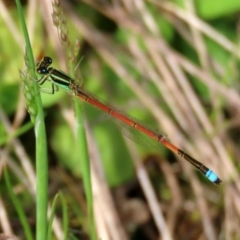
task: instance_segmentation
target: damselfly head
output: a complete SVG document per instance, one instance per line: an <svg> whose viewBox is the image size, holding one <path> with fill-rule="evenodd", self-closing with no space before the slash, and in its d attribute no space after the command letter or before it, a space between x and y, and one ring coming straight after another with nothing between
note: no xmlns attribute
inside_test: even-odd
<svg viewBox="0 0 240 240"><path fill-rule="evenodd" d="M52 64L52 58L46 56L44 57L43 58L37 65L37 70L39 73L39 69L43 69L45 68L46 69L45 73L47 72L47 68ZM44 74L44 70L43 70L43 74Z"/></svg>

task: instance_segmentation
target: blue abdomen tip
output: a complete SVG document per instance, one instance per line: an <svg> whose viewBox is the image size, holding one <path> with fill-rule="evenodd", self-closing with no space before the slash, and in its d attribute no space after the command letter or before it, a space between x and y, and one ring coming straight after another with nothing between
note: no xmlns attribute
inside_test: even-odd
<svg viewBox="0 0 240 240"><path fill-rule="evenodd" d="M218 181L219 178L218 177L213 171L209 169L205 175L210 181L214 183Z"/></svg>

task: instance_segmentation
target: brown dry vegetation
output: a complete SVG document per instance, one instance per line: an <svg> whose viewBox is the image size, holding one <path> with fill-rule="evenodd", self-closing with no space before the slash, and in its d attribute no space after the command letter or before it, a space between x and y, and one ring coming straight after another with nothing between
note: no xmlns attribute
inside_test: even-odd
<svg viewBox="0 0 240 240"><path fill-rule="evenodd" d="M61 7L68 26L68 37L73 43L77 37L76 48L80 46L79 56L83 58L78 66L85 86L90 91L107 99L113 105L121 108L130 113L132 109L140 109L141 113L136 118L146 117L147 121L156 124L157 128L166 133L170 141L213 170L224 181L218 187L209 182L196 171L190 164L165 150L159 151L146 150L142 152L140 147L125 139L119 143L116 136L113 141L118 143L104 145L104 136L94 135L94 128L86 124L90 156L96 227L99 239L165 239L206 239L210 240L223 239L240 239L239 227L240 223L240 189L238 168L239 160L239 115L240 104L238 68L240 55L238 33L240 20L235 16L228 16L223 19L231 19L231 30L235 35L235 41L224 34L220 23L203 20L197 15L193 0L184 0L184 8L180 7L172 2L152 0L144 1L113 0L109 1L83 0L85 1L61 1ZM0 201L0 226L1 232L24 237L12 203L8 198L2 173L3 166L7 166L12 177L13 190L21 201L30 225L34 230L35 214L29 208L35 204L35 184L33 130L15 138L13 134L24 124L30 121L24 106L24 100L20 91L16 103L16 108L12 112L2 105L0 112L1 127L9 138L2 145L0 156L1 192ZM49 206L57 191L62 191L68 205L69 213L70 234L75 235L77 239L87 239L88 230L86 212L86 204L77 163L71 167L64 160L71 161L71 141L62 131L57 129L59 122L74 132L74 116L69 96L64 94L56 100L48 100L54 97L48 95L45 105L46 123L49 142ZM62 47L57 30L53 23L51 15L53 7L48 0L39 2L31 1L26 6L26 19L36 58L43 55L52 55L55 60L54 65L66 71L64 61L69 59ZM3 22L15 40L15 45L24 46L22 36L11 8L7 8L0 2L0 14L3 18ZM104 162L104 151L109 148L119 156L116 145L120 144L126 148L127 155L121 155L122 165L110 174ZM56 239L62 239L61 210L52 229ZM23 63L23 53L8 53L1 50L6 59L17 58ZM62 149L67 145L70 149L66 156L58 163ZM133 168L127 175L122 176L121 172L127 171L128 166ZM132 161L132 166L125 165L124 159ZM98 81L95 87L90 81ZM116 179L110 175L120 174ZM20 86L19 79L15 84ZM103 87L99 91L99 84Z"/></svg>

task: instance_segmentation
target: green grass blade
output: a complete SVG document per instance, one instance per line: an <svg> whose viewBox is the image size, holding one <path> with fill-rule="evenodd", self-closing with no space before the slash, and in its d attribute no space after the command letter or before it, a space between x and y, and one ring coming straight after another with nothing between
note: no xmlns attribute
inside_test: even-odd
<svg viewBox="0 0 240 240"><path fill-rule="evenodd" d="M18 199L12 189L13 189L13 186L11 184L8 173L7 169L5 168L4 172L4 176L8 191L8 195L9 194L15 208L17 212L18 216L23 228L25 234L25 238L26 240L30 240L34 239L34 238L31 231L30 227L28 223L27 218L21 205Z"/></svg>
<svg viewBox="0 0 240 240"><path fill-rule="evenodd" d="M60 197L62 204L63 220L64 237L63 239L66 240L68 239L69 225L69 221L68 210L66 201L63 194L60 193Z"/></svg>
<svg viewBox="0 0 240 240"><path fill-rule="evenodd" d="M50 240L52 239L52 226L56 210L57 201L60 197L62 208L63 222L63 226L64 238L62 239L67 240L68 238L68 228L69 224L68 217L67 204L64 197L62 193L60 191L55 197L52 205L51 212L49 220L48 231L47 235L48 235L47 239Z"/></svg>
<svg viewBox="0 0 240 240"><path fill-rule="evenodd" d="M5 136L0 136L0 147L1 147L5 144L9 142L13 139L20 136L30 130L33 126L31 122L29 122L25 124L9 135Z"/></svg>
<svg viewBox="0 0 240 240"><path fill-rule="evenodd" d="M49 220L48 230L47 235L47 239L50 240L52 239L52 226L54 218L56 206L57 201L59 197L59 194L57 194L54 198L52 206L50 215Z"/></svg>
<svg viewBox="0 0 240 240"><path fill-rule="evenodd" d="M35 126L36 146L36 163L37 181L37 185L36 189L37 193L36 199L37 207L36 205L37 211L37 235L36 239L41 240L46 239L47 235L47 202L48 184L47 186L48 180L48 169L47 152L46 135L44 121L44 117L43 113L41 97L40 97L38 84L34 81L32 81L34 94L32 94L37 108L36 116L32 117L31 115L31 119L34 119ZM35 64L31 46L25 21L23 12L20 1L16 0L17 7L22 27L26 45L26 57L25 61L28 68L28 73L32 79L36 79L35 73L34 68L35 70Z"/></svg>
<svg viewBox="0 0 240 240"><path fill-rule="evenodd" d="M74 105L76 117L77 135L77 140L76 140L79 147L79 152L80 166L82 170L84 187L88 206L89 227L90 227L89 231L91 235L91 239L94 240L96 239L96 235L94 218L93 205L93 199L92 190L91 179L90 164L88 152L88 148L87 144L85 131L83 117L82 115L83 111L83 105L76 97L74 100Z"/></svg>
<svg viewBox="0 0 240 240"><path fill-rule="evenodd" d="M90 163L89 159L87 142L86 137L84 125L83 114L83 104L76 97L74 100L74 106L76 117L76 130L77 136L76 143L78 147L78 152L80 164L79 165L81 169L83 175L83 179L84 187L86 195L88 210L89 231L91 236L91 240L95 240L96 238L95 224L94 220L93 201L91 180L90 167ZM60 6L58 0L56 5L53 1L53 20L55 24L58 29L60 39L63 47L65 51L66 55L69 60L70 76L75 77L74 67L75 69L74 55L70 46L70 42L68 38L67 26L66 25L65 17Z"/></svg>

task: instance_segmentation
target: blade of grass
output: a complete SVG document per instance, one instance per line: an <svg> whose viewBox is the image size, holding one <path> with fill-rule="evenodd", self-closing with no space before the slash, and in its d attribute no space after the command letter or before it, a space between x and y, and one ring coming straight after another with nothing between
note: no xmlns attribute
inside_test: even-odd
<svg viewBox="0 0 240 240"><path fill-rule="evenodd" d="M60 197L62 204L63 220L63 226L64 232L63 230L64 234L64 240L67 240L68 239L69 225L69 221L68 210L66 201L63 194L61 193L60 192Z"/></svg>
<svg viewBox="0 0 240 240"><path fill-rule="evenodd" d="M46 135L42 105L41 97L40 97L38 84L34 81L29 81L33 86L34 95L33 93L34 102L37 108L36 115L31 117L33 120L35 125L36 147L36 170L37 174L36 199L37 223L37 235L36 239L41 240L46 239L47 235L47 210L48 176L47 146L46 141ZM28 68L28 72L31 77L36 80L35 71L35 64L32 50L28 33L20 0L16 0L17 7L25 40L26 46L26 57L25 61Z"/></svg>
<svg viewBox="0 0 240 240"><path fill-rule="evenodd" d="M48 235L47 239L50 240L52 239L52 235L51 237L52 231L52 226L56 209L57 200L60 198L62 207L63 219L64 238L62 239L67 240L68 238L68 226L69 224L68 219L67 204L64 197L62 193L60 192L55 196L51 210L51 214L50 214L48 230Z"/></svg>
<svg viewBox="0 0 240 240"><path fill-rule="evenodd" d="M30 122L27 123L23 125L19 128L13 133L9 135L5 136L0 136L0 147L9 142L13 139L18 137L25 133L33 127L32 123Z"/></svg>
<svg viewBox="0 0 240 240"><path fill-rule="evenodd" d="M90 237L91 240L95 240L97 239L96 228L95 229L93 198L92 191L91 172L90 161L88 151L88 147L85 130L83 112L84 114L84 107L83 103L79 101L79 99L75 97L74 100L74 106L76 122L76 127L77 137L76 141L79 151L80 166L82 171L84 188L85 190L86 197L88 209L88 218ZM69 67L70 69L71 76L75 76L75 70L74 66L73 61L70 61Z"/></svg>
<svg viewBox="0 0 240 240"><path fill-rule="evenodd" d="M9 194L15 208L19 217L19 219L21 223L25 234L25 238L26 240L30 240L34 239L34 238L31 231L30 226L29 226L27 218L21 205L18 199L12 189L13 189L13 185L12 187L9 177L9 175L6 167L4 170L4 176L8 191L8 195Z"/></svg>
<svg viewBox="0 0 240 240"><path fill-rule="evenodd" d="M97 235L96 233L94 217L93 202L92 187L91 178L90 161L88 152L88 148L85 130L84 123L83 113L84 111L83 103L81 102L76 98L74 98L74 105L76 124L76 135L77 137L76 142L79 151L80 167L82 171L84 188L85 190L86 197L88 209L88 221L89 225L90 239L93 240L97 239ZM72 61L70 61L70 70L71 76L74 76L74 65Z"/></svg>
<svg viewBox="0 0 240 240"><path fill-rule="evenodd" d="M90 165L87 142L86 137L84 125L83 114L83 104L76 98L74 98L74 106L76 118L76 134L77 136L76 143L79 147L78 146L79 151L80 167L82 171L84 187L87 201L88 209L88 214L89 230L91 237L89 237L93 240L97 239L96 236L94 217L93 206L93 201L91 180ZM55 25L58 29L59 36L62 45L69 60L70 76L74 77L75 75L74 66L75 68L74 59L74 55L72 51L68 37L68 33L65 18L64 16L58 0L52 1L53 11L52 18L53 16L53 21Z"/></svg>
<svg viewBox="0 0 240 240"><path fill-rule="evenodd" d="M74 105L76 117L77 133L77 140L76 140L79 147L79 152L80 166L82 170L84 187L87 201L88 209L88 214L89 230L91 235L91 239L93 240L97 239L96 236L94 217L93 206L93 201L92 188L91 177L90 164L88 152L88 148L84 126L84 123L82 115L83 111L83 104L79 102L77 98L75 98L74 101Z"/></svg>

